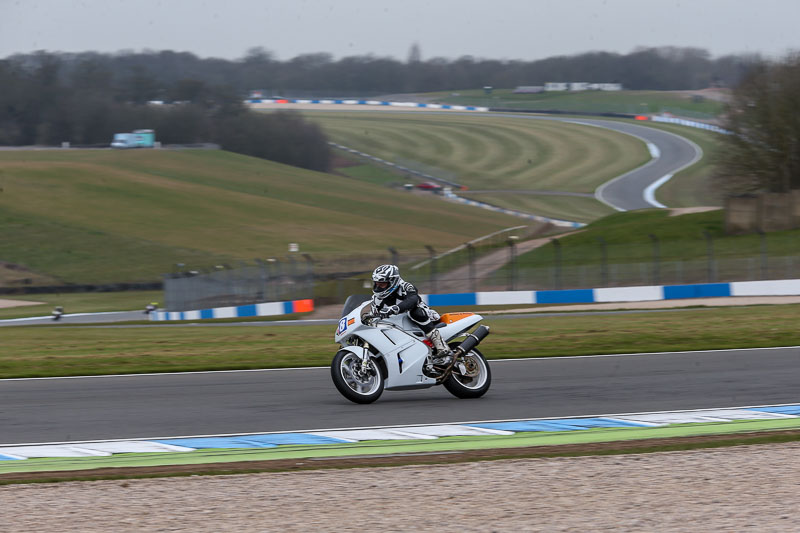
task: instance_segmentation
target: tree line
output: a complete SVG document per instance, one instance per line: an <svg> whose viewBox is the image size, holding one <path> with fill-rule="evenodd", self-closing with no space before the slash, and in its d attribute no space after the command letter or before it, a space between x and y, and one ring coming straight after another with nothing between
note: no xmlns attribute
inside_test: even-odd
<svg viewBox="0 0 800 533"><path fill-rule="evenodd" d="M192 79L181 79L173 86L152 76L137 65L119 72L95 54L79 58L63 54L38 53L26 56L15 56L0 63L0 145L59 145L65 141L75 145L109 145L114 133L145 129L156 129L157 140L164 144L216 143L224 149L315 170L326 171L330 168L331 152L325 136L317 125L306 120L299 114L286 111L268 114L252 112L244 104L238 91L227 83L212 84ZM168 86L181 98L179 104L155 106L146 103Z"/></svg>
<svg viewBox="0 0 800 533"><path fill-rule="evenodd" d="M190 53L173 51L57 53L40 52L9 56L0 62L0 145L61 144L108 144L114 133L144 128L155 129L161 143L216 142L225 149L318 170L329 169L331 154L320 128L293 113L258 114L250 111L241 103L251 89L265 89L268 95L363 96L402 92L430 92L490 86L509 88L521 85L540 85L550 81L583 81L620 83L627 89L679 90L713 86L736 87L727 126L733 132L718 163L722 175L738 177L727 181L732 189L800 187L796 121L798 114L797 56L780 63L765 61L757 55L730 55L714 59L703 49L670 47L637 49L628 54L596 52L531 61L482 59L466 56L456 59L434 58L423 60L419 46L413 45L405 61L367 55L335 59L327 53L304 54L283 62L263 48L252 48L240 59L201 58ZM154 100L180 103L162 106L147 105Z"/></svg>
<svg viewBox="0 0 800 533"><path fill-rule="evenodd" d="M7 57L4 63L26 69L35 68L44 61L59 62L60 79L101 88L117 87L119 98L140 103L150 100L188 100L211 88L227 86L241 95L252 89L267 89L286 96L293 91L325 93L342 97L384 93L423 92L476 88L487 86L510 88L521 85L540 85L552 81L581 81L621 83L626 89L679 90L735 85L752 63L761 59L756 55L728 55L713 59L707 50L685 47L639 48L627 54L591 52L569 56L559 56L533 61L484 59L468 56L452 59L436 57L424 61L418 45L412 45L406 61L368 55L346 57L336 60L328 53L303 54L285 61L278 60L271 52L260 47L252 48L240 59L201 58L189 52L159 51L105 53L47 53L19 54Z"/></svg>

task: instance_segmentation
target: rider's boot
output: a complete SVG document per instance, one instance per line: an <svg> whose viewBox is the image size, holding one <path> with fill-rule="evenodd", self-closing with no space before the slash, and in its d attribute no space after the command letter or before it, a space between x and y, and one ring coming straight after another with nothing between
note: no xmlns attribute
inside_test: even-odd
<svg viewBox="0 0 800 533"><path fill-rule="evenodd" d="M435 365L441 366L450 364L452 360L453 354L448 345L444 342L438 329L434 329L426 335L430 340L434 348L431 361Z"/></svg>

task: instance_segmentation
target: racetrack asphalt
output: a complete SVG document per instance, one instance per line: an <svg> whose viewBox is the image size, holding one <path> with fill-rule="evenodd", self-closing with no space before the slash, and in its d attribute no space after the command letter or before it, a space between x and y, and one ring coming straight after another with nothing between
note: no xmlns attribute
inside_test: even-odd
<svg viewBox="0 0 800 533"><path fill-rule="evenodd" d="M477 400L457 400L442 387L413 391L388 391L373 405L355 405L341 397L332 385L328 368L69 378L0 380L0 444L265 432L411 424L444 423L524 418L581 416L629 412L707 408L796 402L800 347L783 348L492 361L493 385L487 396Z"/></svg>

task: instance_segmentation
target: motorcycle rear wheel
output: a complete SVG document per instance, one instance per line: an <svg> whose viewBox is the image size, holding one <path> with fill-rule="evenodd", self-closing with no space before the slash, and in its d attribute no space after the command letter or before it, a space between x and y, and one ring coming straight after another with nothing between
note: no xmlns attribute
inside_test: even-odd
<svg viewBox="0 0 800 533"><path fill-rule="evenodd" d="M491 370L485 358L477 348L474 348L464 356L476 365L479 373L474 377L461 376L455 368L451 375L443 382L443 386L452 394L457 397L463 399L477 398L482 396L489 390L491 383Z"/></svg>
<svg viewBox="0 0 800 533"><path fill-rule="evenodd" d="M331 377L338 391L346 398L354 403L367 404L376 401L381 395L384 389L384 383L385 377L381 368L374 360L370 359L368 368L366 373L361 371L361 358L349 351L341 350L335 356L331 365Z"/></svg>

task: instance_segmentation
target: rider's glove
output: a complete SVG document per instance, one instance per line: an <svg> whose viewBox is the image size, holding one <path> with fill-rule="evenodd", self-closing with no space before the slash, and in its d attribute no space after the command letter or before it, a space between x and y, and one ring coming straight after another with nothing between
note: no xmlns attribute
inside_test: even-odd
<svg viewBox="0 0 800 533"><path fill-rule="evenodd" d="M381 310L381 316L386 317L394 315L399 314L400 310L398 305L391 305L393 306L388 306Z"/></svg>

